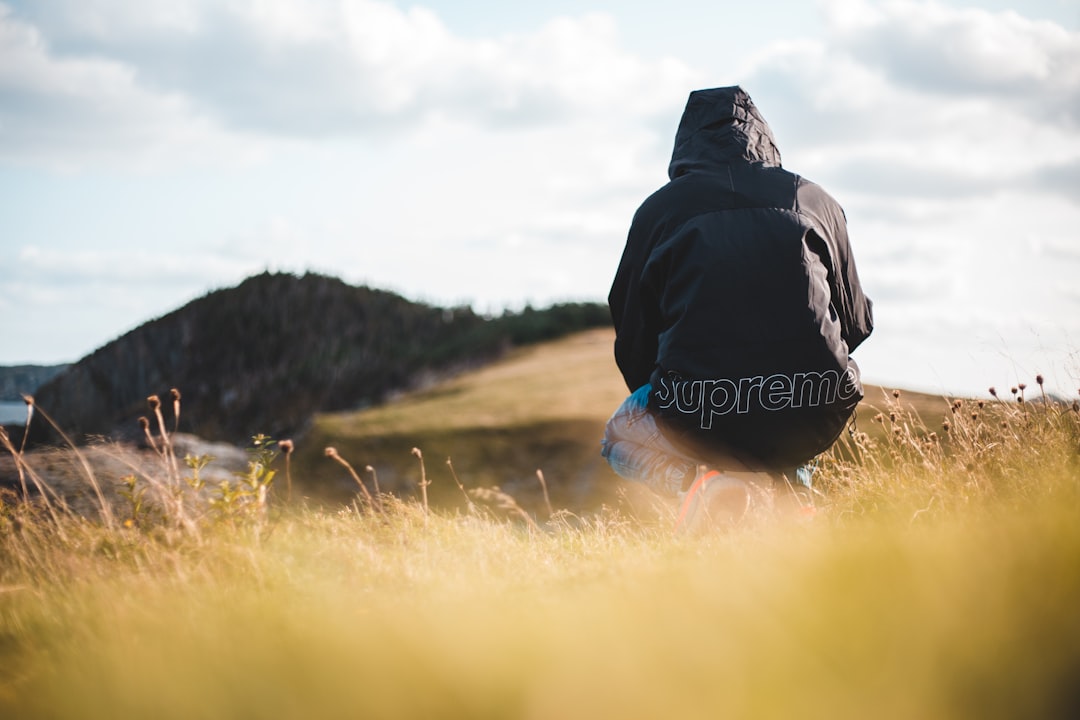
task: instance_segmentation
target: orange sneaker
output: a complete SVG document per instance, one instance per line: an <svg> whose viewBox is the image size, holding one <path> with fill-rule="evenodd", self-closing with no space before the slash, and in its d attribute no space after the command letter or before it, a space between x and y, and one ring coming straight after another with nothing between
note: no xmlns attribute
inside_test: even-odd
<svg viewBox="0 0 1080 720"><path fill-rule="evenodd" d="M748 513L751 502L751 490L747 480L728 474L723 474L715 470L709 470L699 474L684 496L674 530L676 535L696 535L711 527L731 527L737 525Z"/></svg>

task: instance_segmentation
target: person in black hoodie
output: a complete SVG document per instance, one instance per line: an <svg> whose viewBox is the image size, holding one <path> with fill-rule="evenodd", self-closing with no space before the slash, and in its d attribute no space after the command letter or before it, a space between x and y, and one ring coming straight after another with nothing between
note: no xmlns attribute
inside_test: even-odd
<svg viewBox="0 0 1080 720"><path fill-rule="evenodd" d="M836 441L863 395L858 368L850 354L872 333L872 304L862 291L849 244L843 209L821 187L781 167L780 155L768 125L741 86L693 91L681 119L668 172L670 181L646 199L635 214L608 300L616 331L615 360L632 394L608 421L601 452L618 475L642 481L663 495L685 494L680 525L707 514L711 495L749 506L748 476L809 484L808 463ZM728 514L738 520L743 511Z"/></svg>

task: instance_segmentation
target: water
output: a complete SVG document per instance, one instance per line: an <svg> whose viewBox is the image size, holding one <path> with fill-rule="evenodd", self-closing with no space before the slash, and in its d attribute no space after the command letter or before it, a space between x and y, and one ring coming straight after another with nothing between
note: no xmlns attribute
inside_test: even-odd
<svg viewBox="0 0 1080 720"><path fill-rule="evenodd" d="M0 401L0 424L21 424L25 423L26 417L26 404L20 400L18 401Z"/></svg>

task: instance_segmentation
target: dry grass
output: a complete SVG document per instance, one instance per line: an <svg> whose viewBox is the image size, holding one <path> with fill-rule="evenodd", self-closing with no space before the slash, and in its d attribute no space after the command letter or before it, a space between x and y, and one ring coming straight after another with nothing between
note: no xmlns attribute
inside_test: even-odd
<svg viewBox="0 0 1080 720"><path fill-rule="evenodd" d="M554 512L526 512L512 493L478 489L474 476L417 441L403 452L417 477L469 500L455 509L375 491L376 474L339 442L336 453L353 471L322 457L352 483L352 504L334 511L276 503L254 483L227 503L216 478L194 488L188 465L175 478L165 457L137 484L148 509L135 521L122 499L114 508L115 522L7 492L0 503L0 718L176 717L765 718L954 718L1075 717L1080 711L1080 615L1080 416L1067 405L936 400L926 421L906 395L885 394L873 412L861 412L860 431L821 460L817 516L808 522L765 518L739 531L688 539L671 536L670 514L631 515L611 508L571 514L552 492ZM442 388L397 407L332 421L377 431L380 416L405 438L410 414L428 432L440 429L434 411L461 432L477 426L513 388L546 391L550 366L541 351L488 373L483 383L461 377L453 394ZM624 389L609 383L581 409L580 423L592 423L587 407L618 404ZM273 478L288 456L263 454L253 480ZM552 350L591 358L596 349L567 340ZM454 415L435 400L490 402ZM543 487L533 467L528 479L541 495ZM97 476L104 489L117 479Z"/></svg>
<svg viewBox="0 0 1080 720"><path fill-rule="evenodd" d="M328 434L343 433L358 435L442 432L460 429L491 428L578 420L603 421L627 394L612 358L613 331L602 329L580 333L549 343L516 350L502 361L442 383L428 390L404 396L393 403L364 412L323 415L319 424Z"/></svg>

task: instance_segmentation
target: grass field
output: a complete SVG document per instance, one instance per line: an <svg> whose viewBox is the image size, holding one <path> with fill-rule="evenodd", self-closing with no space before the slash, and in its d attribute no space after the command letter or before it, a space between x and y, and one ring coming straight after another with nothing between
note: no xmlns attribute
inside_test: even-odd
<svg viewBox="0 0 1080 720"><path fill-rule="evenodd" d="M426 507L417 496L366 499L355 485L349 506L279 503L285 456L270 442L253 449L248 471L225 488L181 463L134 475L107 513L71 514L58 505L5 494L0 509L0 718L792 718L1039 718L1080 716L1080 421L1073 407L1038 403L957 401L872 390L857 432L821 461L816 514L811 518L764 515L744 527L691 539L671 535L671 508L632 514L616 503L592 510L516 513L506 497L473 495L476 505ZM422 447L431 487L462 495L444 462L451 454L466 491L500 478L503 489L537 487L538 458L554 487L574 468L555 463L560 438L508 471L511 448L481 456L481 430L504 432L520 446L534 427L574 427L572 442L594 447L607 414L624 396L602 334L586 334L517 355L507 362L365 413L323 417L291 456L290 476L301 487L348 471L319 452L329 442L363 475L392 437L409 440L401 472L414 489L420 465L410 446ZM83 481L111 487L120 479L101 476ZM34 457L23 468L32 486Z"/></svg>

